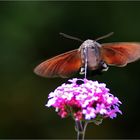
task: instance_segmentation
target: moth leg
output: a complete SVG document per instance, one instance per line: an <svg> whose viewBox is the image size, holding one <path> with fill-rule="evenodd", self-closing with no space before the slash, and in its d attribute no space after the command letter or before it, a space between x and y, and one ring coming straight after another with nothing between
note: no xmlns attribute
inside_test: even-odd
<svg viewBox="0 0 140 140"><path fill-rule="evenodd" d="M83 75L84 73L85 75L85 67L81 67L79 74Z"/></svg>
<svg viewBox="0 0 140 140"><path fill-rule="evenodd" d="M102 71L107 71L109 68L107 64L103 61L100 61L99 65L99 69Z"/></svg>

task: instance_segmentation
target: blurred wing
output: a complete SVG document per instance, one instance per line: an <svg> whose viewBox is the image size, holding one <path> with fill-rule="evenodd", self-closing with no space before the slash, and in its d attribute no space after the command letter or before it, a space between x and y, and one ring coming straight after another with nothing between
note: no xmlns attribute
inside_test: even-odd
<svg viewBox="0 0 140 140"><path fill-rule="evenodd" d="M135 61L139 59L140 57L140 43L136 43L122 42L123 43L119 42L121 43L108 43L102 44L101 51L101 56L102 58L108 65L123 66L127 65L127 63L130 63Z"/></svg>
<svg viewBox="0 0 140 140"><path fill-rule="evenodd" d="M59 55L47 60L43 62L35 68L34 72L38 75L42 76L43 77L60 77L65 78L70 76L74 73L78 71L82 64L79 50L77 49L75 50L73 50Z"/></svg>

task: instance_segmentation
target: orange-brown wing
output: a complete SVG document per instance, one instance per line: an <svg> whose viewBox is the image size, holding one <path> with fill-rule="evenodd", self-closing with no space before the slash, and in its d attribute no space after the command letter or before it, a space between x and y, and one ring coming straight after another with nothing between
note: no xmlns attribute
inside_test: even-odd
<svg viewBox="0 0 140 140"><path fill-rule="evenodd" d="M59 55L45 61L38 65L34 70L34 72L38 75L42 76L43 77L59 77L66 78L70 76L74 73L78 71L82 64L79 50L77 49L75 50L73 50Z"/></svg>
<svg viewBox="0 0 140 140"><path fill-rule="evenodd" d="M140 43L136 43L122 42L123 43L119 42L121 43L108 43L102 44L101 51L101 56L102 58L107 64L111 65L120 66L124 66L128 64L126 63L130 63L135 61L139 59L140 57Z"/></svg>

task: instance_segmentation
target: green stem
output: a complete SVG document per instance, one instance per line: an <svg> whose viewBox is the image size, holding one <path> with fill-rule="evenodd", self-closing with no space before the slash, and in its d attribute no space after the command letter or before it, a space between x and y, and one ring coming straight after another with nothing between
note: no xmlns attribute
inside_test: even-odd
<svg viewBox="0 0 140 140"><path fill-rule="evenodd" d="M87 122L77 121L75 122L76 124L77 138L77 140L84 140L85 136L85 134L86 128L88 123Z"/></svg>

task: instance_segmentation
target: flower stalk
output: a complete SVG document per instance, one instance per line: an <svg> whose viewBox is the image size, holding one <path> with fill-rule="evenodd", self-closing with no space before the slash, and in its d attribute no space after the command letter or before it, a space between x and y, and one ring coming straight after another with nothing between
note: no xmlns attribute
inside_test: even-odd
<svg viewBox="0 0 140 140"><path fill-rule="evenodd" d="M77 133L77 140L84 140L85 136L86 129L88 122L76 121L75 120L76 127L75 125L75 129Z"/></svg>

